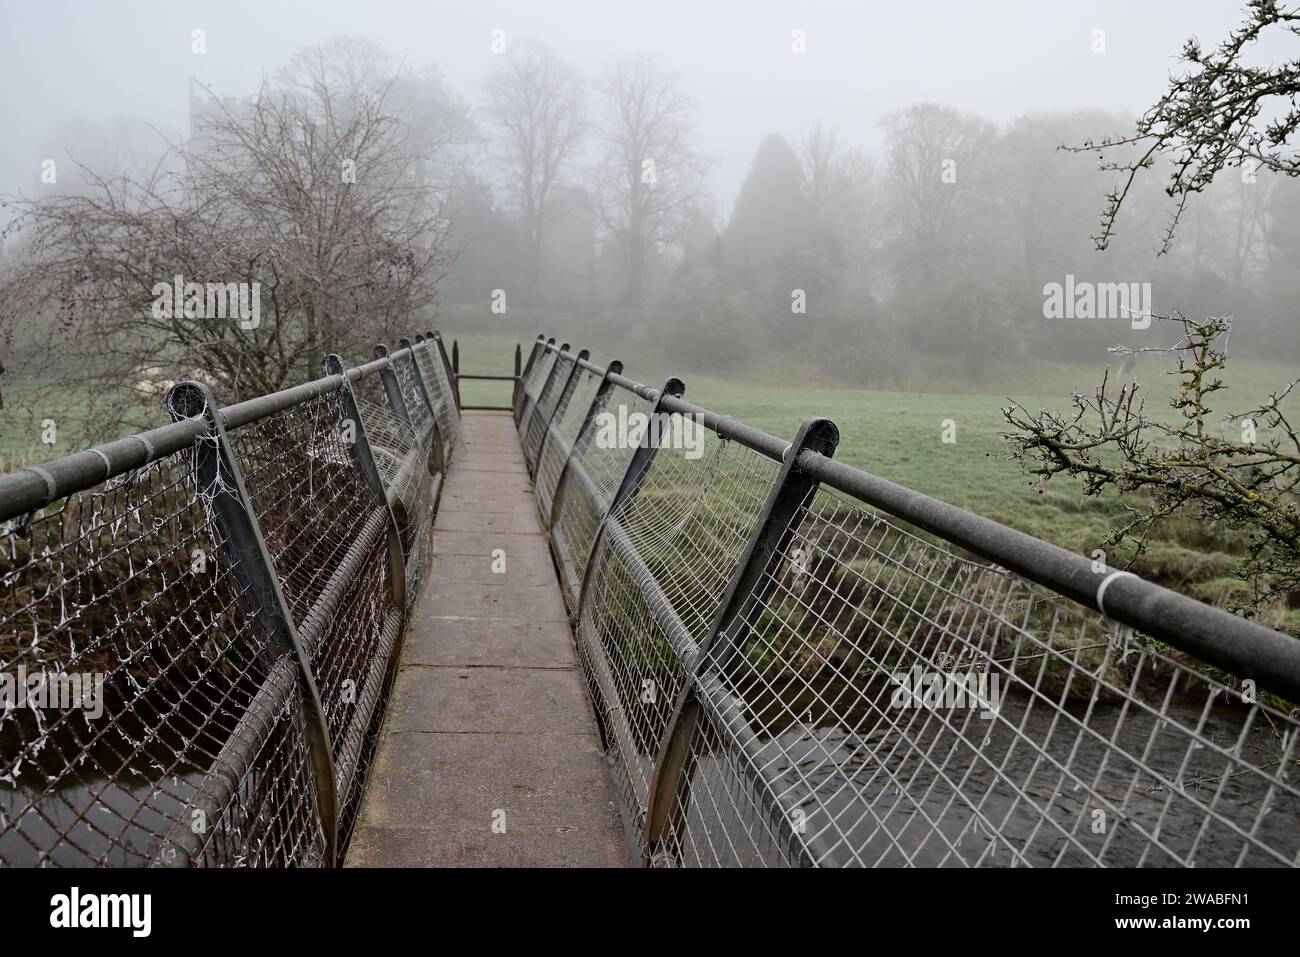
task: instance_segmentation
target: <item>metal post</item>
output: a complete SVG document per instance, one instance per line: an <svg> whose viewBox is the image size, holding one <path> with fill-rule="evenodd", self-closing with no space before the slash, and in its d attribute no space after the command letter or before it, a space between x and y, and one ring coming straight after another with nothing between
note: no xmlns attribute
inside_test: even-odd
<svg viewBox="0 0 1300 957"><path fill-rule="evenodd" d="M308 654L300 638L259 523L211 390L202 383L190 381L176 384L167 392L166 405L174 421L202 416L207 424L207 434L197 439L193 447L193 474L200 493L211 503L210 512L240 585L240 603L253 626L261 631L268 641L290 655L296 663L305 714L305 733L316 786L318 808L325 839L328 866L337 865L339 815L336 773L328 724Z"/></svg>
<svg viewBox="0 0 1300 957"><path fill-rule="evenodd" d="M346 367L341 357L331 353L322 359L321 368L324 375L341 375L344 413L353 424L353 440L349 445L349 452L354 465L365 481L375 505L382 505L388 513L388 550L390 597L393 604L405 618L407 590L405 552L400 537L400 526L388 496L388 492L374 459L363 417L357 402L351 380L346 374Z"/></svg>
<svg viewBox="0 0 1300 957"><path fill-rule="evenodd" d="M379 372L381 383L389 406L397 417L408 426L415 436L415 430L412 418L403 397L400 385L392 369L390 360L389 364L383 367ZM377 344L374 349L375 358L385 358L389 356L388 348L383 344Z"/></svg>
<svg viewBox="0 0 1300 957"><path fill-rule="evenodd" d="M588 359L590 354L588 350L584 349L579 352L555 406L545 425L542 438L536 458L534 472L540 468L551 428L566 407L576 386L577 378L581 368L580 363Z"/></svg>
<svg viewBox="0 0 1300 957"><path fill-rule="evenodd" d="M447 459L440 427L431 397L432 384L425 381L420 365L415 356L415 348L427 348L426 343L432 342L422 334L417 334L411 357L416 376L416 381L430 411L432 421L431 452L429 465L431 472L445 472ZM403 339L402 343L409 343L409 340Z"/></svg>
<svg viewBox="0 0 1300 957"><path fill-rule="evenodd" d="M430 425L429 449L430 453L430 467L432 471L442 471L445 461L442 450L442 440L434 406L428 386L424 379L415 355L415 347L409 338L403 337L399 341L402 348L408 351L408 359L410 363L416 388L429 415Z"/></svg>
<svg viewBox="0 0 1300 957"><path fill-rule="evenodd" d="M582 455L594 425L596 416L613 384L610 377L623 372L622 362L614 359L608 365L583 421L570 452L563 465L555 487L547 529L553 528L558 520L572 462Z"/></svg>
<svg viewBox="0 0 1300 957"><path fill-rule="evenodd" d="M452 349L452 368L454 373L458 376L460 370L458 340L454 339Z"/></svg>
<svg viewBox="0 0 1300 957"><path fill-rule="evenodd" d="M545 339L540 333L536 339L526 365L521 373L517 373L512 399L513 412L517 427L523 410L521 405L525 394L525 384L537 358L545 349Z"/></svg>
<svg viewBox="0 0 1300 957"><path fill-rule="evenodd" d="M418 392L432 420L435 415L435 410L426 384L420 371L414 355L414 346L409 338L402 337L399 341L401 348L408 351L408 357L414 374L413 378Z"/></svg>
<svg viewBox="0 0 1300 957"><path fill-rule="evenodd" d="M662 410L661 405L665 396L682 397L685 391L685 385L680 379L673 377L666 381L652 408L642 441L634 451L617 490L611 499L593 538L584 569L575 612L575 628L580 626L582 613L592 578L594 559L604 537L607 523L614 518L619 507L634 498L642 483L658 447L659 439L669 433L668 427L671 413Z"/></svg>
<svg viewBox="0 0 1300 957"><path fill-rule="evenodd" d="M447 356L446 350L440 333L434 330L430 334L437 344L440 356L451 387L456 409L459 415L462 405L460 393L458 372L452 365Z"/></svg>
<svg viewBox="0 0 1300 957"><path fill-rule="evenodd" d="M514 355L514 361L513 374L516 381L520 376L521 370L522 348L520 343L516 343L516 347Z"/></svg>
<svg viewBox="0 0 1300 957"><path fill-rule="evenodd" d="M520 395L520 410L516 420L516 425L520 435L524 434L525 420L531 410L527 389L523 388ZM551 338L540 344L540 348L537 354L538 359L554 347L555 339ZM530 362L529 371L533 367Z"/></svg>
<svg viewBox="0 0 1300 957"><path fill-rule="evenodd" d="M762 609L763 587L773 579L819 483L798 469L797 458L806 449L831 458L838 443L838 430L828 419L814 418L804 422L784 457L783 465L769 493L747 546L734 571L693 664L691 677L678 695L673 717L663 738L651 783L642 862L648 866L668 834L672 833L688 801L690 745L701 713L698 684L705 668L718 675L725 674L734 655L742 650ZM788 835L795 858L814 863L793 827ZM790 825L786 819L777 826Z"/></svg>
<svg viewBox="0 0 1300 957"><path fill-rule="evenodd" d="M533 463L528 461L527 438L531 430L532 422L543 402L549 394L559 369L561 357L566 356L570 347L568 343L564 343L560 348L553 362L542 387L519 428L519 434L524 453L526 465L531 476Z"/></svg>

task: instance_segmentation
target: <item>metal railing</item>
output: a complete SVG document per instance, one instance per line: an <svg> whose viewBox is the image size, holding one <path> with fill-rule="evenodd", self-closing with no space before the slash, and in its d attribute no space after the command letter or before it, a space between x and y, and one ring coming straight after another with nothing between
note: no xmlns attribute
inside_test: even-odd
<svg viewBox="0 0 1300 957"><path fill-rule="evenodd" d="M1300 860L1299 641L835 461L838 430L825 419L810 419L789 442L688 403L676 378L655 390L539 336L514 393L515 415L631 841L649 865L1187 866L1296 864Z"/></svg>
<svg viewBox="0 0 1300 957"><path fill-rule="evenodd" d="M327 355L317 381L222 408L201 382L178 383L166 396L173 423L0 478L0 865L327 865L337 863L350 836L410 607L427 574L433 518L445 466L456 446L458 416L441 339L433 332L353 369Z"/></svg>
<svg viewBox="0 0 1300 957"><path fill-rule="evenodd" d="M662 865L1295 865L1300 854L1300 790L1296 785L1300 642L837 462L835 426L813 418L788 442L688 403L676 378L655 390L540 336L514 384L513 410L594 702L627 829L646 863ZM459 430L456 365L432 333L355 369L326 356L321 380L221 409L203 384L182 382L167 395L173 423L0 479L0 864L271 865L336 863L352 828L409 610L430 566L432 515Z"/></svg>
<svg viewBox="0 0 1300 957"><path fill-rule="evenodd" d="M460 368L458 342L454 339L451 357L451 367L457 405L463 410L486 411L513 411L514 405L487 405L483 404L469 405L461 405L460 384L462 380L501 382L511 382L513 391L517 392L522 376L522 348L516 343L514 358L514 370L512 375L464 373Z"/></svg>

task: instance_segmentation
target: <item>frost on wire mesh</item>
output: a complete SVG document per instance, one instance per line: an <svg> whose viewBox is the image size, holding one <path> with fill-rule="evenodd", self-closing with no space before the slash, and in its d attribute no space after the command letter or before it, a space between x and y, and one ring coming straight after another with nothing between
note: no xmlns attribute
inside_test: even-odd
<svg viewBox="0 0 1300 957"><path fill-rule="evenodd" d="M7 674L92 675L102 679L102 700L92 709L85 700L7 709L0 718L0 736L6 741L0 772L0 862L13 866L135 866L177 863L178 846L191 848L195 864L319 864L324 850L296 683L284 684L285 658L247 617L254 611L192 479L189 451L173 455L52 504L26 522L11 523L0 538L0 671ZM251 729L251 753L231 746L235 734ZM219 806L205 797L225 794ZM231 788L230 768L241 769Z"/></svg>

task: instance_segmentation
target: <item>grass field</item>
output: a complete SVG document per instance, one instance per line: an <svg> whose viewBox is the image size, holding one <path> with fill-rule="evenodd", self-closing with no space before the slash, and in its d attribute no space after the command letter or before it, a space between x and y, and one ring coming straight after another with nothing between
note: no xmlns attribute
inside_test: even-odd
<svg viewBox="0 0 1300 957"><path fill-rule="evenodd" d="M819 414L835 422L841 433L837 459L1083 554L1092 554L1125 506L1118 496L1084 498L1073 481L1058 477L1042 489L1008 457L1001 411L1011 396L1029 407L1067 408L1071 391L1091 392L1104 370L1102 365L1037 364L1005 371L995 384L946 388L929 383L913 392L792 385L774 371L756 370L742 380L720 378L670 364L661 357L646 354L641 361L626 360L626 375L657 386L671 372L685 379L689 400L782 437L792 436L803 419ZM1201 599L1224 603L1244 587L1232 574L1242 552L1242 541L1190 517L1165 522L1134 570ZM75 451L83 417L74 402L56 410L29 408L20 382L6 387L6 411L0 414L0 473ZM1236 361L1224 376L1230 386L1218 403L1225 411L1246 409L1296 373L1282 362ZM516 336L447 332L449 354L453 338L459 342L461 371L494 374L511 373ZM466 381L461 389L464 404L508 405L510 383ZM1161 408L1173 382L1155 360L1138 370L1153 410ZM47 415L58 422L59 440L52 448L41 443L41 419ZM1278 610L1270 622L1300 632L1300 615ZM956 441L949 445L940 440L946 419L956 423ZM597 363L607 362L607 353L592 356Z"/></svg>
<svg viewBox="0 0 1300 957"><path fill-rule="evenodd" d="M61 390L42 388L36 383L19 379L5 382L3 386L4 407L0 412L0 475L66 455L137 432L163 425L170 421L161 404L130 407L134 397L125 395L114 397L121 399L121 408L130 408L129 422L108 424L112 411L104 409L96 413L88 408L86 394L75 389ZM110 398L100 394L101 401Z"/></svg>
<svg viewBox="0 0 1300 957"><path fill-rule="evenodd" d="M687 384L687 399L782 437L792 436L803 419L819 414L835 422L841 433L837 459L1088 556L1098 547L1126 505L1118 495L1084 498L1075 482L1060 476L1042 488L1009 459L1001 410L1011 396L1031 408L1068 408L1071 391L1092 392L1105 367L1060 363L1007 371L995 385L974 386L952 391L893 391L788 385L781 377L757 372L741 381L675 370ZM1243 541L1189 516L1164 523L1134 567L1141 574L1202 599L1225 604L1245 587L1232 573L1243 552ZM1230 386L1218 403L1225 412L1246 410L1296 374L1286 364L1254 360L1233 362L1223 377ZM486 335L457 335L463 371L509 372L515 339ZM1153 359L1137 373L1149 395L1149 411L1161 412L1173 381ZM463 392L466 402L504 404L508 399L502 387L466 382ZM644 366L627 361L626 375L657 386L671 371L664 362L651 360ZM1300 632L1300 615L1279 609L1264 616L1271 624ZM956 443L942 442L943 421L956 422Z"/></svg>
<svg viewBox="0 0 1300 957"><path fill-rule="evenodd" d="M53 401L45 394L38 401L34 395L36 391L31 384L20 381L4 383L5 408L0 411L0 475L77 451L87 446L81 438L86 432L86 412L83 405L70 396L66 401ZM102 436L101 442L120 437L114 434ZM45 428L46 419L55 423L52 431ZM47 443L46 438L54 438L53 444Z"/></svg>

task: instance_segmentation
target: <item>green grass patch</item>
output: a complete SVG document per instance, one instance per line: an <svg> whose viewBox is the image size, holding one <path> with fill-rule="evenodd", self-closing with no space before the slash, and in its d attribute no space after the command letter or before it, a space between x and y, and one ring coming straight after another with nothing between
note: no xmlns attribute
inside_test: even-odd
<svg viewBox="0 0 1300 957"><path fill-rule="evenodd" d="M839 427L841 437L836 459L1087 556L1099 547L1128 504L1140 508L1142 501L1113 494L1084 498L1076 482L1061 476L1042 486L1010 459L1003 433L1008 431L1001 412L1012 397L1029 408L1069 409L1071 392L1092 393L1103 376L1105 364L1036 363L1004 369L995 381L983 384L943 383L909 391L834 387L793 382L774 371L756 369L742 380L684 371L661 356L646 354L642 362L625 355L626 375L656 386L674 372L686 380L688 400L782 437L793 437L802 421L814 415L829 418ZM1244 538L1187 516L1165 521L1151 537L1146 552L1134 566L1139 573L1205 600L1228 606L1249 591L1233 573L1244 552ZM1220 393L1215 412L1241 412L1252 408L1296 373L1287 364L1261 360L1234 360L1222 375L1228 388ZM446 340L458 339L463 371L509 372L515 343L522 340L526 358L532 339L502 332L444 333ZM1133 374L1144 386L1150 415L1168 416L1167 399L1178 383L1156 359L1142 359ZM491 384L465 382L461 395L466 403L505 401ZM942 442L945 419L955 422L956 442ZM619 349L616 341L593 361L602 362ZM1294 616L1279 609L1274 617L1289 623Z"/></svg>

